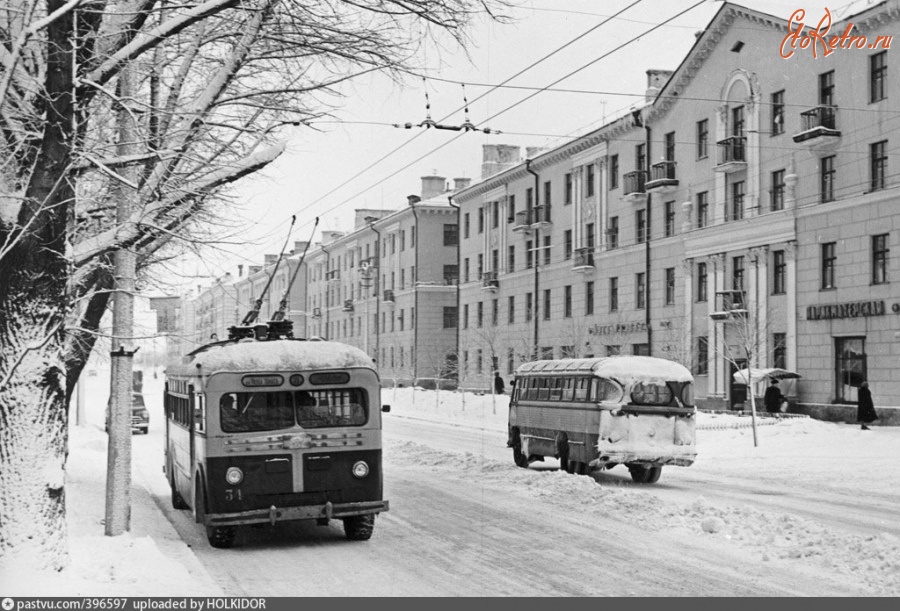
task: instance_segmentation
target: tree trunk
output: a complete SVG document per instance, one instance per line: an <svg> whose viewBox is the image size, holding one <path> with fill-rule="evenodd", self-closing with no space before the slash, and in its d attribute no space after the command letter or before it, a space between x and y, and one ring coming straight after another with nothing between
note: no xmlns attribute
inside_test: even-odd
<svg viewBox="0 0 900 611"><path fill-rule="evenodd" d="M75 193L68 175L71 159L70 144L73 138L71 11L48 26L47 65L43 103L44 127L36 166L27 187L17 226L0 228L0 242L16 232L24 232L0 264L0 368L0 556L6 561L31 561L39 567L62 569L68 561L65 516L64 472L67 449L67 414L64 345L68 267L66 259L66 228ZM65 0L47 0L49 13L63 5Z"/></svg>

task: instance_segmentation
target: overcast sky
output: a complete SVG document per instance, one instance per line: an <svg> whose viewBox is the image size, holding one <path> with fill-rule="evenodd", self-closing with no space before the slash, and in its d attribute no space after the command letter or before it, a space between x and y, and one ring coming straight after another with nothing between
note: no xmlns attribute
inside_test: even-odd
<svg viewBox="0 0 900 611"><path fill-rule="evenodd" d="M308 240L315 216L321 217L319 230L351 230L355 208L397 209L405 205L407 195L420 193L420 176L468 177L478 181L483 144L551 147L594 128L641 100L646 86L646 69L675 69L693 44L695 32L704 28L722 3L708 1L648 33L652 28L694 5L698 0L638 0L633 7L508 83L525 89L491 88L573 40L636 0L521 0L510 13L512 23L497 23L483 18L473 25L468 53L444 39L440 50L431 44L421 55L429 80L409 76L402 84L382 75L366 76L343 88L344 97L331 119L316 124L318 131L300 126L287 133L288 151L261 175L244 180L234 191L240 206L233 221L243 228L233 244L207 251L201 259L187 259L180 269L187 276L219 276L228 271L235 273L237 264L260 264L265 253L277 253L284 242L292 213L298 215L291 240ZM458 125L463 121L463 90L459 82L466 82L470 120L477 126L500 130L500 134L392 128L391 123L420 123L425 117L425 91L430 98L432 119ZM744 0L743 5L785 18L798 8L807 9L807 23L816 23L826 7L839 14L846 2L807 1L803 3ZM535 91L574 71L578 72L552 87L577 91ZM867 0L857 0L853 12Z"/></svg>

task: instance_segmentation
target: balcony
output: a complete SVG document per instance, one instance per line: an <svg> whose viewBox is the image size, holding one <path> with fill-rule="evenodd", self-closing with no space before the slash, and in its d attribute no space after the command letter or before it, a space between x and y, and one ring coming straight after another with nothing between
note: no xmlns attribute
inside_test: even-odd
<svg viewBox="0 0 900 611"><path fill-rule="evenodd" d="M715 171L728 174L746 169L747 165L746 152L746 137L733 136L717 142L718 153L717 164L714 168Z"/></svg>
<svg viewBox="0 0 900 611"><path fill-rule="evenodd" d="M537 205L530 211L532 212L531 219L531 227L534 229L541 229L549 227L552 225L550 215L550 205Z"/></svg>
<svg viewBox="0 0 900 611"><path fill-rule="evenodd" d="M673 161L663 161L652 166L651 171L650 180L646 182L645 189L649 192L657 192L666 193L674 190L678 186L679 182L676 176L676 163Z"/></svg>
<svg viewBox="0 0 900 611"><path fill-rule="evenodd" d="M623 194L622 199L628 202L640 204L646 202L646 184L647 172L643 170L640 170L627 173L623 176Z"/></svg>
<svg viewBox="0 0 900 611"><path fill-rule="evenodd" d="M383 290L383 303L386 305L395 305L395 298L394 291L390 289Z"/></svg>
<svg viewBox="0 0 900 611"><path fill-rule="evenodd" d="M340 279L340 270L333 270L326 272L325 277L326 283L330 284L334 284L339 283Z"/></svg>
<svg viewBox="0 0 900 611"><path fill-rule="evenodd" d="M347 312L353 312L354 310L354 304L352 299L347 299L349 300L344 300L342 308L342 311Z"/></svg>
<svg viewBox="0 0 900 611"><path fill-rule="evenodd" d="M499 284L498 275L496 271L488 271L483 274L482 281L482 289L492 292L495 292L499 290Z"/></svg>
<svg viewBox="0 0 900 611"><path fill-rule="evenodd" d="M573 266L573 271L584 273L595 271L594 255L594 251L593 247L576 248L574 255Z"/></svg>
<svg viewBox="0 0 900 611"><path fill-rule="evenodd" d="M445 276L443 279L444 285L449 286L455 286L459 284L459 280L458 276Z"/></svg>
<svg viewBox="0 0 900 611"><path fill-rule="evenodd" d="M314 307L312 311L312 317L315 318L321 318L322 314L321 308L317 307Z"/></svg>
<svg viewBox="0 0 900 611"><path fill-rule="evenodd" d="M739 290L730 290L728 291L721 291L716 293L715 306L714 311L710 312L709 316L714 320L726 320L731 318L742 317L748 313L745 304L744 292Z"/></svg>
<svg viewBox="0 0 900 611"><path fill-rule="evenodd" d="M523 211L516 212L515 217L514 225L512 229L515 232L520 232L529 233L532 231L531 222L531 218L532 214L531 210L525 210Z"/></svg>
<svg viewBox="0 0 900 611"><path fill-rule="evenodd" d="M820 105L801 113L802 131L793 136L793 142L802 144L812 150L827 150L836 146L840 141L841 133L837 128L837 106Z"/></svg>

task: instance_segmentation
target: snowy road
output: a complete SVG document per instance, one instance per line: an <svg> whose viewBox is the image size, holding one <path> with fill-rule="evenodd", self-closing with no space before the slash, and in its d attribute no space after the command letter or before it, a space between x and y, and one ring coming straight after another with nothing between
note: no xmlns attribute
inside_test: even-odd
<svg viewBox="0 0 900 611"><path fill-rule="evenodd" d="M824 455L813 462L809 451L799 453L793 465L754 465L743 455L730 460L700 461L691 468L667 468L658 486L634 486L623 468L581 478L558 472L552 460L525 470L514 467L496 418L484 425L453 425L393 415L385 418L385 492L392 509L379 517L371 542L346 542L338 522L330 526L288 525L239 532L234 550L213 550L188 512L172 510L160 468L162 448L161 427L153 427L148 437L134 437L137 477L148 489L217 584L229 595L700 595L851 595L880 593L898 595L898 583L870 569L880 562L897 574L896 557L878 552L896 548L898 493L880 483L869 496L859 496L859 481L830 481L827 461L834 448L811 449ZM746 431L705 431L707 446L747 442ZM867 460L859 456L861 476L878 480Z"/></svg>

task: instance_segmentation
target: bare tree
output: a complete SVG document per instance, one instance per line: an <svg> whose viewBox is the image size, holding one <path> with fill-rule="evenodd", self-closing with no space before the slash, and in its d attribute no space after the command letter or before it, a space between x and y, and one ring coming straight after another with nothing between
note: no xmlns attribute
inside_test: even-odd
<svg viewBox="0 0 900 611"><path fill-rule="evenodd" d="M219 214L227 185L270 164L285 148L276 138L286 124L304 125L321 114L337 83L362 72L404 66L432 33L445 30L462 43L466 23L475 13L490 9L485 0L241 0L201 0L192 4L162 0L14 0L0 8L0 254L0 431L0 553L31 546L52 568L66 565L64 480L68 398L92 348L113 284L112 253L125 248L134 254L139 271L166 257L166 249L196 234L201 224ZM118 147L114 117L120 112L132 113L136 136L127 155ZM134 203L129 218L115 219L116 193L124 191ZM116 82L127 65L136 76L132 92L123 96Z"/></svg>

